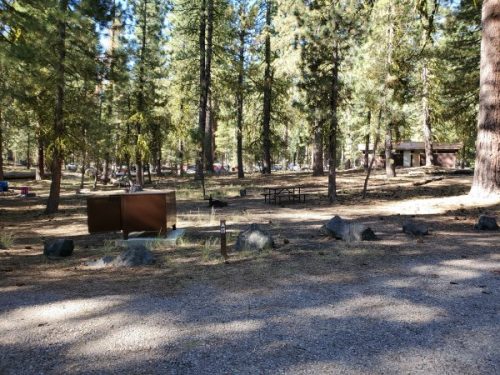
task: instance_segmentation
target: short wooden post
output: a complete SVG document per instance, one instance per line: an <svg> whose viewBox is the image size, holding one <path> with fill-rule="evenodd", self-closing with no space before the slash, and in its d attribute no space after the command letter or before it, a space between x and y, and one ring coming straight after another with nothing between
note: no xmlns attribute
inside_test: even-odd
<svg viewBox="0 0 500 375"><path fill-rule="evenodd" d="M221 242L220 240L221 248L221 254L224 258L226 260L228 259L227 250L226 230L226 220L220 220L220 228Z"/></svg>

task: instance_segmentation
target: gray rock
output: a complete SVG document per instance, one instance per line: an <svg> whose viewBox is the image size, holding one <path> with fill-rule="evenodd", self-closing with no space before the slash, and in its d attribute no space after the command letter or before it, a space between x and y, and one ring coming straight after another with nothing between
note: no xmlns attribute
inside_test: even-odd
<svg viewBox="0 0 500 375"><path fill-rule="evenodd" d="M348 242L355 241L370 241L378 239L372 229L367 226L363 224L348 220L343 219L339 216L335 216L325 224L323 231L334 237Z"/></svg>
<svg viewBox="0 0 500 375"><path fill-rule="evenodd" d="M125 250L116 257L112 256L105 256L97 260L93 261L86 262L85 265L91 267L95 268L116 267L135 267L145 265L151 265L155 263L155 259L152 253L143 245L139 245L132 247Z"/></svg>
<svg viewBox="0 0 500 375"><path fill-rule="evenodd" d="M240 232L235 246L235 250L238 251L248 250L249 251L258 251L270 249L274 247L274 241L272 236L266 231L262 229L256 224L251 224L249 228L244 231Z"/></svg>
<svg viewBox="0 0 500 375"><path fill-rule="evenodd" d="M429 233L429 229L427 225L423 223L411 220L406 220L403 224L402 228L404 233L413 235L418 236L428 235Z"/></svg>
<svg viewBox="0 0 500 375"><path fill-rule="evenodd" d="M142 192L143 190L142 186L137 184L133 184L133 186L132 184L129 190L130 193L138 192Z"/></svg>
<svg viewBox="0 0 500 375"><path fill-rule="evenodd" d="M478 224L475 224L474 228L480 230L495 230L499 229L499 227L496 220L496 217L484 215L481 215L478 220Z"/></svg>
<svg viewBox="0 0 500 375"><path fill-rule="evenodd" d="M132 247L125 250L113 260L112 265L118 267L132 267L144 265L152 265L155 261L153 254L143 245L137 245L139 246Z"/></svg>
<svg viewBox="0 0 500 375"><path fill-rule="evenodd" d="M73 240L65 239L57 239L53 241L48 241L44 243L44 255L48 257L64 257L71 256L73 252L74 248L74 244Z"/></svg>

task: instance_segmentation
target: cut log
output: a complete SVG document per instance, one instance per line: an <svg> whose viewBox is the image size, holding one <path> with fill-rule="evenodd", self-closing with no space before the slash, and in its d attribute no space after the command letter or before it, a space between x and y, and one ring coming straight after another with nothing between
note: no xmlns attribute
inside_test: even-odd
<svg viewBox="0 0 500 375"><path fill-rule="evenodd" d="M420 181L413 182L413 186L421 186L432 182L439 181L444 179L444 177L436 177L432 178L428 178Z"/></svg>

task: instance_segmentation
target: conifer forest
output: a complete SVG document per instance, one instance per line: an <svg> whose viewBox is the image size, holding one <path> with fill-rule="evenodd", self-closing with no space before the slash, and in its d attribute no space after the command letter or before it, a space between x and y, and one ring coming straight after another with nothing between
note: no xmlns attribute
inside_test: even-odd
<svg viewBox="0 0 500 375"><path fill-rule="evenodd" d="M46 212L57 212L62 171L70 166L85 174L90 170L106 185L117 171L126 171L138 186L150 183L152 175L192 173L195 180L218 172L235 173L240 179L249 173L269 174L282 169L301 169L316 175L328 175L328 199L336 201L336 171L353 168L371 169L367 151L364 156L358 146L363 144L384 155L387 177L395 176L393 145L401 141L419 141L425 144L425 165L434 165L433 144L457 144L456 167L476 169L471 193L482 196L500 193L500 2L496 0L316 0L0 0L0 180L9 161L36 168L36 177L52 179Z"/></svg>

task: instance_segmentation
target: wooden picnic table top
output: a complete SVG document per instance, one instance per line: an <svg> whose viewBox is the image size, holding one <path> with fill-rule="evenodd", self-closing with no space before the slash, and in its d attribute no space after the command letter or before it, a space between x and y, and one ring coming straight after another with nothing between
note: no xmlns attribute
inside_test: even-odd
<svg viewBox="0 0 500 375"><path fill-rule="evenodd" d="M278 195L282 193L284 191L288 191L288 192L292 191L293 194L297 188L300 194L300 192L301 186L281 186L279 187L264 187L264 190L268 190L269 192L269 194L274 194Z"/></svg>

